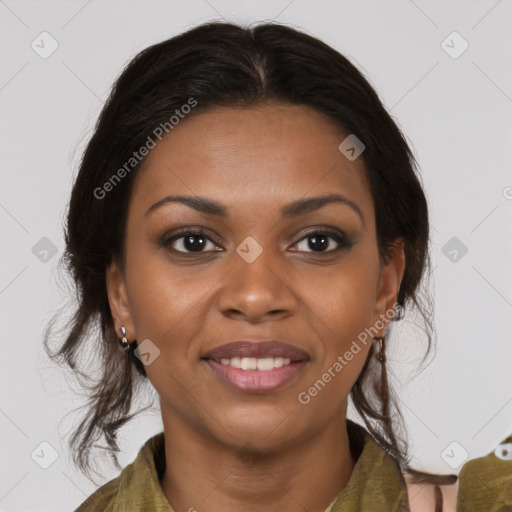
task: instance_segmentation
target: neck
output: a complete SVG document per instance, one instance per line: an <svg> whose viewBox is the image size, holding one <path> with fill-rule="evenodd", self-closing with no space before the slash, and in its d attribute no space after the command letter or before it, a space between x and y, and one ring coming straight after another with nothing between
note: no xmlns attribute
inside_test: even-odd
<svg viewBox="0 0 512 512"><path fill-rule="evenodd" d="M351 455L344 410L327 427L311 436L281 450L264 451L257 448L235 447L219 443L192 428L175 417L164 417L166 468L161 480L162 490L175 512L186 512L207 510L211 512L230 510L261 511L323 512L346 485L349 480L356 462Z"/></svg>

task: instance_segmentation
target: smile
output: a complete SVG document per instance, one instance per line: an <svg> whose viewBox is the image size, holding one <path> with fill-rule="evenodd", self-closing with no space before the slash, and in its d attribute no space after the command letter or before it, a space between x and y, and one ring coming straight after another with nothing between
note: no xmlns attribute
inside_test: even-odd
<svg viewBox="0 0 512 512"><path fill-rule="evenodd" d="M297 377L307 364L308 360L296 361L292 362L290 358L276 357L255 358L247 357L234 357L230 358L224 358L219 361L214 359L204 359L216 378L234 388L245 392L260 393L273 391L285 385Z"/></svg>
<svg viewBox="0 0 512 512"><path fill-rule="evenodd" d="M290 358L276 357L254 358L250 357L234 357L230 358L223 358L217 361L224 365L229 365L234 368L245 370L255 370L266 371L281 367L290 364L291 360Z"/></svg>

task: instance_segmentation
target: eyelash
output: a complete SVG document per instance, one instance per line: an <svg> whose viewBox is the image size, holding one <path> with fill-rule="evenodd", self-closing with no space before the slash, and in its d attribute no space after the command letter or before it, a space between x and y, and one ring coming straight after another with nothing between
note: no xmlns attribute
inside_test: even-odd
<svg viewBox="0 0 512 512"><path fill-rule="evenodd" d="M296 245L303 240L324 234L336 241L338 245L337 248L327 251L293 251L296 252L306 252L312 254L326 254L330 255L341 251L350 249L354 244L343 232L329 228L318 228L304 234L304 236L293 245ZM205 234L201 229L193 228L183 228L171 237L165 237L165 235L159 244L163 247L168 248L175 253L182 255L189 255L206 253L212 251L179 251L170 247L174 241L192 236L199 236L215 244L216 242L207 236Z"/></svg>

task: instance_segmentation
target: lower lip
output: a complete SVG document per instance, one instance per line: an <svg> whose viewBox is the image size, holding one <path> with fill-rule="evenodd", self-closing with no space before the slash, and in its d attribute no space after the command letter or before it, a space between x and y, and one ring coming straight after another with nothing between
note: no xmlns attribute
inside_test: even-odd
<svg viewBox="0 0 512 512"><path fill-rule="evenodd" d="M218 378L237 389L246 392L258 393L270 391L277 389L286 384L296 377L302 370L307 363L307 360L295 362L270 370L244 370L235 368L230 365L224 365L212 359L207 359L206 362Z"/></svg>

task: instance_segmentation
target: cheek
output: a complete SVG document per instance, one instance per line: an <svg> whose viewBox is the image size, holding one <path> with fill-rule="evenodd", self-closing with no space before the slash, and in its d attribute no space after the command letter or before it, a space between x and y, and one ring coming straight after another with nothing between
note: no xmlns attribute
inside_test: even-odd
<svg viewBox="0 0 512 512"><path fill-rule="evenodd" d="M356 257L334 272L319 279L318 273L314 283L310 281L306 312L317 327L315 329L323 346L318 353L320 358L315 377L335 382L331 389L337 388L339 391L348 392L362 370L372 343L372 338L370 330L375 302L376 276L374 266L361 264ZM314 314L307 311L310 308Z"/></svg>
<svg viewBox="0 0 512 512"><path fill-rule="evenodd" d="M305 281L303 285L307 299L306 303L325 324L325 332L330 345L340 345L336 348L342 348L343 343L350 337L356 337L362 331L369 326L372 319L376 296L375 271L367 265L363 265L355 261L355 265L347 263L322 274L316 273L315 278Z"/></svg>
<svg viewBox="0 0 512 512"><path fill-rule="evenodd" d="M198 318L205 314L203 310L208 288L205 284L204 275L201 280L197 279L200 273L197 268L172 265L162 257L152 257L134 249L127 264L127 273L131 278L128 283L128 291L132 316L137 334L140 339L149 338L161 343L166 343L166 350L182 346L186 343L167 343L171 339L179 339L186 340L193 336L194 330L199 326Z"/></svg>
<svg viewBox="0 0 512 512"><path fill-rule="evenodd" d="M208 306L206 294L209 288L203 280L200 282L197 277L197 269L172 266L162 258L139 258L133 253L133 257L130 263L132 270L132 280L129 286L130 303L135 330L139 343L148 338L159 348L159 356L150 364L145 367L148 378L162 399L175 406L188 403L183 393L183 382L193 383L194 366L197 362L197 346L192 341L200 338ZM186 388L194 388L196 384L189 384ZM130 268L127 261L127 270Z"/></svg>

